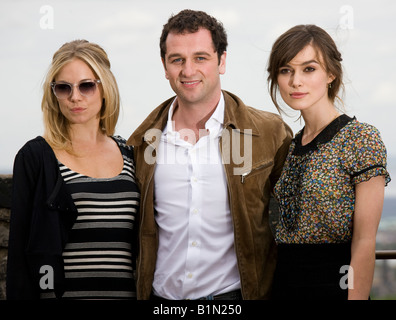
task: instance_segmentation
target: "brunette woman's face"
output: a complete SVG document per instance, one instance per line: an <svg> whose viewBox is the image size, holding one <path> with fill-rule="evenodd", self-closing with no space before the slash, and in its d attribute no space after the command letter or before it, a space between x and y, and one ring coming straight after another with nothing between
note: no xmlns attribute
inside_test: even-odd
<svg viewBox="0 0 396 320"><path fill-rule="evenodd" d="M318 53L313 46L309 44L300 51L287 65L283 66L279 69L277 79L281 96L285 103L289 105L292 109L301 111L319 107L325 103L329 103L328 90L328 85L336 78L332 75L327 73L323 66L322 57Z"/></svg>

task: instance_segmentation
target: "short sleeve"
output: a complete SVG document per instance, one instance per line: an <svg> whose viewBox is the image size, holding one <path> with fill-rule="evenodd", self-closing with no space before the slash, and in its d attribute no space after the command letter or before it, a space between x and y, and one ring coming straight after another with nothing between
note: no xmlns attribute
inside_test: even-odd
<svg viewBox="0 0 396 320"><path fill-rule="evenodd" d="M347 143L345 145L346 147L344 153L346 157L345 161L346 171L350 174L352 183L357 184L366 181L375 176L385 176L385 186L391 181L390 176L387 170L387 153L386 148L381 138L380 133L375 127L364 123L355 122L355 125L351 127L350 136Z"/></svg>

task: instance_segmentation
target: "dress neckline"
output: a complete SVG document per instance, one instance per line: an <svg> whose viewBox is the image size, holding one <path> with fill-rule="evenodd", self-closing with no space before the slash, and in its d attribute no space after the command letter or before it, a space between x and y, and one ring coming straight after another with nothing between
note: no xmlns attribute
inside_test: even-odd
<svg viewBox="0 0 396 320"><path fill-rule="evenodd" d="M302 142L302 137L305 127L297 133L293 140L295 147L293 151L293 155L303 155L309 152L317 149L319 144L323 144L328 142L344 127L350 122L357 119L355 117L351 118L345 114L343 114L336 118L323 129L312 141L305 145L302 145L301 140Z"/></svg>

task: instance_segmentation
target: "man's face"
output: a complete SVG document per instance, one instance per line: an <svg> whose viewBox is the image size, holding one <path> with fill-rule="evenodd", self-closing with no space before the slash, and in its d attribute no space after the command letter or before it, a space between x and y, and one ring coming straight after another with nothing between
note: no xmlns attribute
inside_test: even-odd
<svg viewBox="0 0 396 320"><path fill-rule="evenodd" d="M210 31L201 27L196 33L187 33L183 34L169 33L166 42L166 53L163 62L166 77L169 81L172 88L177 95L179 104L189 105L210 102L214 99L218 99L218 96L221 89L220 78L220 74L225 74L225 68L226 52L222 53L219 64L218 55L215 51Z"/></svg>

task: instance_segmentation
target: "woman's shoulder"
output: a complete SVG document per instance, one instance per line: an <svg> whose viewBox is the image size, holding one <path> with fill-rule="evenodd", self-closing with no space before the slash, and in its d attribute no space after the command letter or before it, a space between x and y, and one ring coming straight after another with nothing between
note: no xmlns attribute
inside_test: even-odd
<svg viewBox="0 0 396 320"><path fill-rule="evenodd" d="M119 146L126 149L131 150L132 150L132 146L126 144L126 139L119 135L116 135L112 136L112 137Z"/></svg>
<svg viewBox="0 0 396 320"><path fill-rule="evenodd" d="M112 137L118 145L123 155L129 157L127 158L133 159L133 146L129 145L127 145L126 140L126 139L119 135L114 135Z"/></svg>
<svg viewBox="0 0 396 320"><path fill-rule="evenodd" d="M366 136L380 135L380 133L378 129L373 125L365 122L361 122L356 119L356 117L354 117L345 128L348 133L357 137Z"/></svg>
<svg viewBox="0 0 396 320"><path fill-rule="evenodd" d="M14 170L23 167L28 167L32 170L42 170L38 168L50 169L57 163L55 155L52 149L45 139L41 135L28 141L20 148L15 157L14 164Z"/></svg>
<svg viewBox="0 0 396 320"><path fill-rule="evenodd" d="M386 147L381 137L380 132L374 125L367 123L357 121L355 118L349 125L348 131L349 135L345 141L343 150L345 153L345 166L352 174L354 183L358 183L369 179L375 175L384 175L386 180L386 185L390 181L390 177L387 171L387 152Z"/></svg>
<svg viewBox="0 0 396 320"><path fill-rule="evenodd" d="M355 149L366 145L379 144L383 144L379 130L373 125L368 123L358 121L354 116L339 132L334 141L334 143L343 145L349 148Z"/></svg>
<svg viewBox="0 0 396 320"><path fill-rule="evenodd" d="M20 149L18 153L31 154L39 154L43 152L44 151L52 150L51 148L45 139L41 136L37 136L37 137L27 141Z"/></svg>

